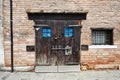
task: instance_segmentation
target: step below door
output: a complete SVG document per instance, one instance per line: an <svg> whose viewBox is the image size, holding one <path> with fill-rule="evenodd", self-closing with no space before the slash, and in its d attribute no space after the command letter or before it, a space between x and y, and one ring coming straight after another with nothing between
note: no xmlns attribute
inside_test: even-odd
<svg viewBox="0 0 120 80"><path fill-rule="evenodd" d="M36 66L35 68L35 72L79 72L80 70L80 65L71 65L69 66L65 65L63 66Z"/></svg>

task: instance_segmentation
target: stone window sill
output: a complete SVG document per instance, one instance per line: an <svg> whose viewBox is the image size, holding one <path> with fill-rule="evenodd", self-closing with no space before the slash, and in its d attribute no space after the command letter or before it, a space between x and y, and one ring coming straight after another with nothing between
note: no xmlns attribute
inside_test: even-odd
<svg viewBox="0 0 120 80"><path fill-rule="evenodd" d="M90 45L89 48L117 48L117 45Z"/></svg>

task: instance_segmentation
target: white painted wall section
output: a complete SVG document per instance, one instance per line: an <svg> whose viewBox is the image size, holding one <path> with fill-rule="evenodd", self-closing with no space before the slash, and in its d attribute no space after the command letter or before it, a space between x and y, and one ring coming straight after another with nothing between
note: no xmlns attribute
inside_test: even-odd
<svg viewBox="0 0 120 80"><path fill-rule="evenodd" d="M2 20L2 0L0 0L0 66L4 66L4 52L3 39L3 33Z"/></svg>

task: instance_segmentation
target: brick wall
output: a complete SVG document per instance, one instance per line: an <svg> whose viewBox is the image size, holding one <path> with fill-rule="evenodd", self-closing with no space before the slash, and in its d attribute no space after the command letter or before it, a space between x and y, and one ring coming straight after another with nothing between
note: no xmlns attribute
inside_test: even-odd
<svg viewBox="0 0 120 80"><path fill-rule="evenodd" d="M119 22L120 18L120 1L118 0L113 1L107 0L98 0L94 1L91 5L92 0L91 0L86 3L88 4L83 4L85 5L83 6L89 10L87 17L87 20L83 21L82 23L83 27L82 30L82 34L81 38L82 40L82 44L88 44L90 46L92 45L92 41L91 43L92 37L91 39L92 35L90 27L91 28L114 28L113 33L113 44L118 46L116 47L118 48L89 48L89 50L87 51L82 51L81 54L82 55L81 58L81 63L86 63L90 65L91 65L91 64L96 66L97 65L103 64L104 65L110 64L115 65L120 64L120 36L119 37L120 31L120 20Z"/></svg>
<svg viewBox="0 0 120 80"><path fill-rule="evenodd" d="M35 63L35 52L26 52L26 46L29 45L35 45L35 37L33 25L34 25L33 21L29 21L27 17L26 11L24 7L25 3L24 5L24 1L15 1L13 0L13 34L14 38L13 42L14 46L13 49L14 47L14 63L15 65L13 66L33 66ZM9 2L8 0L4 0L4 23L3 21L4 27L4 44L5 50L4 48L5 54L5 62L6 66L10 66L10 58L11 60L10 53L11 55L10 48L10 27L9 14L10 16L9 9Z"/></svg>
<svg viewBox="0 0 120 80"><path fill-rule="evenodd" d="M35 52L26 52L26 46L29 45L35 45L35 34L34 29L33 27L34 23L32 20L28 20L27 12L31 12L32 13L36 12L43 13L53 13L51 12L57 13L68 12L72 13L79 12L88 12L87 16L87 20L83 20L82 23L83 28L82 26L81 40L81 44L90 45L88 46L92 45L91 42L91 29L89 28L96 28L94 27L102 28L106 27L107 28L114 28L114 38L113 36L114 41L114 45L117 45L117 48L112 48L114 49L109 48L105 49L99 49L89 48L89 50L87 51L81 51L81 63L94 64L94 65L103 64L120 64L119 55L120 57L120 36L117 34L120 34L120 1L118 0L58 0L60 1L54 0L13 0L13 18L14 38L14 62L16 66L20 66L33 65L35 64ZM11 65L10 64L10 37L9 18L9 2L8 0L4 0L4 21L3 25L4 27L4 37L5 57L5 61L7 66Z"/></svg>

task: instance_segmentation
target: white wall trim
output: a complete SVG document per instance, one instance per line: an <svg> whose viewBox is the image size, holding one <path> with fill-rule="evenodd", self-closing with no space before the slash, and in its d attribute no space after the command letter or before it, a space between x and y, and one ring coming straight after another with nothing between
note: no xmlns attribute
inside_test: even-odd
<svg viewBox="0 0 120 80"><path fill-rule="evenodd" d="M14 67L14 70L17 71L29 71L34 69L34 66L20 66L18 67ZM11 71L11 67L1 67L0 70L5 71Z"/></svg>
<svg viewBox="0 0 120 80"><path fill-rule="evenodd" d="M90 45L89 48L117 48L117 45Z"/></svg>

